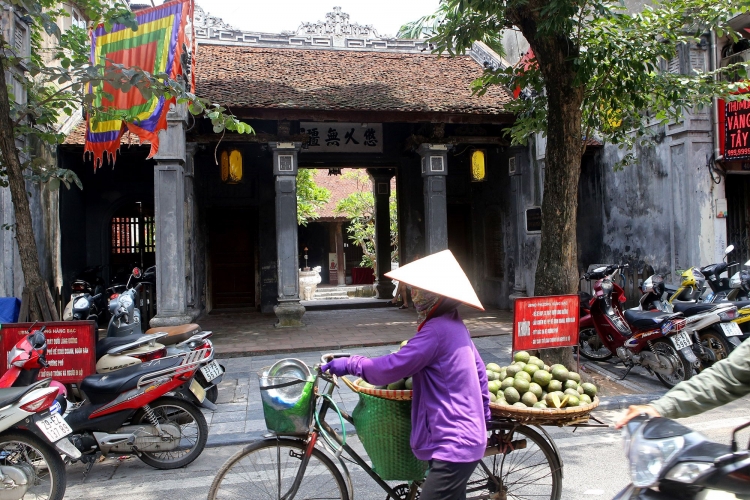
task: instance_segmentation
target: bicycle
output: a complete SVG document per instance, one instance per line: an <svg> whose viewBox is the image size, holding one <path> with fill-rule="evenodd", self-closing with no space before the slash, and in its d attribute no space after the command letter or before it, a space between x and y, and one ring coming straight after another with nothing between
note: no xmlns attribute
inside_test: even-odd
<svg viewBox="0 0 750 500"><path fill-rule="evenodd" d="M346 441L345 421L355 425L350 415L337 407L331 396L337 386L336 377L320 372L320 365L315 365L316 383L321 380L328 385L322 393L315 391L313 407L314 417L307 433L300 435L274 435L250 444L228 459L220 469L211 486L208 500L272 498L279 500L332 498L346 500L353 497L352 479L345 461L354 463L363 469L386 493L388 498L395 500L417 500L419 493L420 481L393 487L383 480ZM549 498L559 500L562 489L562 465L556 450L544 436L532 428L509 419L493 419L488 425L488 447L467 485L467 499ZM342 430L340 434L325 421L328 410L333 410L338 415ZM349 356L341 354L327 354L320 357L323 364L334 357ZM333 459L339 460L341 470L336 465ZM317 445L321 443L326 452Z"/></svg>

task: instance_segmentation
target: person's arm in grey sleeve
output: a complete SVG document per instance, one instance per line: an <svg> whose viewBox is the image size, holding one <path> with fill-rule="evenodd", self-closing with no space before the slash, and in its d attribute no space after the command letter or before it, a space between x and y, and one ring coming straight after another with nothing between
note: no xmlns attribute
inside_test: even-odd
<svg viewBox="0 0 750 500"><path fill-rule="evenodd" d="M742 397L750 393L750 340L744 342L738 347L726 358L716 363L710 368L686 381L680 383L659 399L650 403L664 418L680 418L692 416L726 404Z"/></svg>

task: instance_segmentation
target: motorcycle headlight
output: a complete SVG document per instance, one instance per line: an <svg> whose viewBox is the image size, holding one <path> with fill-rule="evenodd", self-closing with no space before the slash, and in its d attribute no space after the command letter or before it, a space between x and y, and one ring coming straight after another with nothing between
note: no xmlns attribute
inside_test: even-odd
<svg viewBox="0 0 750 500"><path fill-rule="evenodd" d="M713 467L713 465L709 463L695 462L683 462L674 467L666 474L665 479L690 484L692 483L707 470Z"/></svg>
<svg viewBox="0 0 750 500"><path fill-rule="evenodd" d="M684 437L678 436L662 439L647 439L643 437L642 432L644 426L640 426L632 437L628 451L628 456L630 463L631 480L634 486L640 488L647 488L656 484L660 474L664 468L670 461L684 446Z"/></svg>
<svg viewBox="0 0 750 500"><path fill-rule="evenodd" d="M133 303L133 302L132 298L128 295L126 294L122 294L118 299L120 305L125 308L130 307Z"/></svg>
<svg viewBox="0 0 750 500"><path fill-rule="evenodd" d="M83 297L77 299L74 304L74 308L79 309L84 309L89 307L89 303L87 299Z"/></svg>

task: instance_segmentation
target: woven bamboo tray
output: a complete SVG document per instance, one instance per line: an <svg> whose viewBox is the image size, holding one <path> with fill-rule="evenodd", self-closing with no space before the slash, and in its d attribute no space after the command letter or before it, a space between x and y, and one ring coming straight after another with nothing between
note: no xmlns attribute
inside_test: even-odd
<svg viewBox="0 0 750 500"><path fill-rule="evenodd" d="M362 379L360 378L353 382L345 377L340 377L344 382L352 391L365 394L384 399L403 401L411 400L413 392L412 390L395 390L379 389L360 387L359 384Z"/></svg>
<svg viewBox="0 0 750 500"><path fill-rule="evenodd" d="M599 405L599 398L595 396L593 402L584 406L557 409L553 408L523 408L495 403L490 403L490 408L491 412L494 417L500 417L509 418L525 424L538 425L550 425L561 426L585 423L589 421L589 413Z"/></svg>

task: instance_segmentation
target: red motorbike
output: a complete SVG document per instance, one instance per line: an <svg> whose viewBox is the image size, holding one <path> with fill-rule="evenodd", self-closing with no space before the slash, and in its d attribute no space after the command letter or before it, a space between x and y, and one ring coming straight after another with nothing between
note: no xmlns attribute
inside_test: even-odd
<svg viewBox="0 0 750 500"><path fill-rule="evenodd" d="M82 454L81 460L88 464L87 473L99 455L114 453L118 455L134 454L148 465L160 469L170 469L183 467L195 460L202 452L207 440L208 427L205 417L198 407L180 394L187 390L201 394L200 385L193 379L203 360L211 354L204 349L197 349L176 355L163 357L104 374L91 375L82 380L79 389L83 396L80 402L68 404L64 411L65 420L72 430L69 440ZM42 328L22 338L10 352L8 358L10 368L0 379L0 387L17 387L33 383L41 369L48 366L46 359L46 339Z"/></svg>
<svg viewBox="0 0 750 500"><path fill-rule="evenodd" d="M623 362L628 367L623 379L634 366L641 366L654 375L666 386L670 388L682 381L689 379L698 361L692 350L692 341L685 329L686 321L681 313L650 312L633 309L623 310L621 305L625 297L623 289L611 279L625 266L611 265L604 268L599 268L587 274L589 279L596 279L593 296L590 302L590 308L596 332L603 345Z"/></svg>
<svg viewBox="0 0 750 500"><path fill-rule="evenodd" d="M579 291L579 341L577 349L581 356L587 359L595 361L602 361L610 359L613 355L611 351L606 347L598 337L591 312L590 306L593 296L585 291ZM586 272L579 282L585 280L590 281L590 274ZM624 301L625 297L623 295L620 299Z"/></svg>

